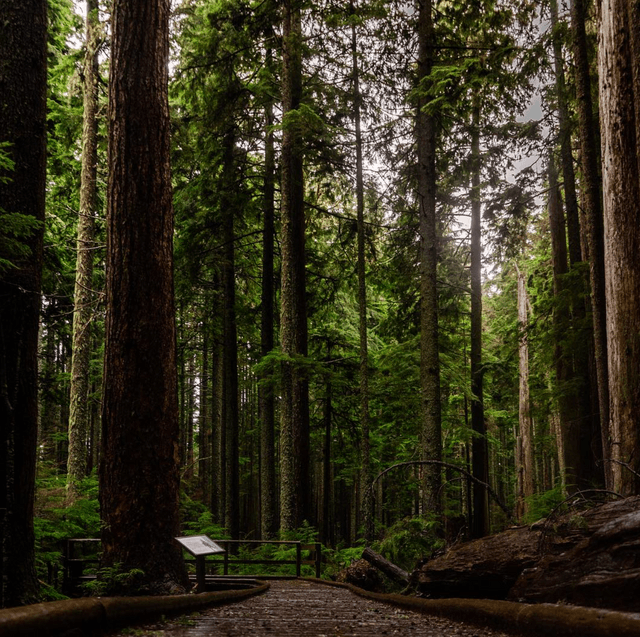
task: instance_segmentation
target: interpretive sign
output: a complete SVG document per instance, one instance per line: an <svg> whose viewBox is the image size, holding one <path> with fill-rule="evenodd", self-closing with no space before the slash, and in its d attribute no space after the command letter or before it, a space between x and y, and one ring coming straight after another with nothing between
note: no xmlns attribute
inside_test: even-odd
<svg viewBox="0 0 640 637"><path fill-rule="evenodd" d="M190 554L196 557L224 553L226 551L223 549L206 535L197 535L195 536L188 536L175 538Z"/></svg>

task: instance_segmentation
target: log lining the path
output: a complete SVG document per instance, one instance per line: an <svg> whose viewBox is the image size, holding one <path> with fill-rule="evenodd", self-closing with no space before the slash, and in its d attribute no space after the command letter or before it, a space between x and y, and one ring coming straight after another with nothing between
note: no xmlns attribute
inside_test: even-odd
<svg viewBox="0 0 640 637"><path fill-rule="evenodd" d="M71 630L87 631L110 628L153 619L160 616L186 613L212 606L235 602L265 592L270 586L264 583L252 589L225 591L185 595L131 597L83 598L37 604L0 610L0 636L5 637L52 637Z"/></svg>

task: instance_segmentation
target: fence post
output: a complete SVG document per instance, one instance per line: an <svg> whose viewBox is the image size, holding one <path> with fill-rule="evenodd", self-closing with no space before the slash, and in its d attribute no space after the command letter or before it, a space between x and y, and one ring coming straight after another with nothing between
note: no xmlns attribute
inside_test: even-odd
<svg viewBox="0 0 640 637"><path fill-rule="evenodd" d="M319 543L315 543L315 562L316 578L321 579L321 549L322 545Z"/></svg>
<svg viewBox="0 0 640 637"><path fill-rule="evenodd" d="M300 577L301 575L301 563L302 559L301 552L301 544L300 542L296 542L296 577Z"/></svg>

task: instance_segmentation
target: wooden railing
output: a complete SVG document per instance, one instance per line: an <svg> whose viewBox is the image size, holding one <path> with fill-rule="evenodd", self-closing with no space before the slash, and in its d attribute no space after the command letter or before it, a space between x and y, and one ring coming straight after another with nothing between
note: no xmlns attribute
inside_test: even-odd
<svg viewBox="0 0 640 637"><path fill-rule="evenodd" d="M308 544L297 541L241 540L218 540L214 541L226 551L223 555L213 555L205 557L205 568L213 574L220 576L239 575L230 571L236 571L235 566L252 564L259 565L290 565L295 567L295 577L301 577L303 566L314 566L315 576L319 578L321 574L321 543ZM89 574L85 572L86 567L91 566L100 567L99 549L100 539L85 538L73 538L65 541L63 552L64 586L65 592L72 592L74 588L83 582L95 579L95 574ZM248 546L255 548L264 545L295 547L295 559L276 559L241 557L236 556L236 550L242 546ZM293 577L288 575L263 574L256 572L244 575L259 578ZM303 551L310 551L312 559L303 559ZM94 554L88 557L84 554L88 548L92 549ZM194 559L186 558L185 563L195 563Z"/></svg>
<svg viewBox="0 0 640 637"><path fill-rule="evenodd" d="M320 579L321 571L321 543L305 544L298 541L243 540L213 540L225 550L224 555L212 555L206 557L206 565L217 570L222 564L223 575L229 575L230 566L239 565L254 564L267 565L295 565L295 576L300 577L304 564L315 567L315 576ZM248 545L256 548L262 545L277 545L295 547L295 559L261 559L239 558L234 556L234 549L243 545ZM302 551L310 551L315 557L311 560L302 560ZM250 573L254 577L260 577L260 573ZM187 559L187 563L196 561Z"/></svg>

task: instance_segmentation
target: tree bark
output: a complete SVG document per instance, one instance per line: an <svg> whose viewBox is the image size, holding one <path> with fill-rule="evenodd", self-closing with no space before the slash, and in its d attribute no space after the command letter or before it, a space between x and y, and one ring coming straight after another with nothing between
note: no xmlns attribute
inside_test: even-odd
<svg viewBox="0 0 640 637"><path fill-rule="evenodd" d="M363 550L362 558L392 579L403 584L408 584L409 580L409 574L405 571L368 547Z"/></svg>
<svg viewBox="0 0 640 637"><path fill-rule="evenodd" d="M10 144L5 150L14 163L14 171L0 175L0 205L5 215L21 214L38 224L22 242L29 256L18 256L0 251L0 257L12 262L16 267L0 271L0 427L0 605L13 606L37 601L39 585L36 577L33 522L38 418L38 370L37 355L43 251L43 233L45 212L46 156L46 57L47 3L42 0L0 0L0 141Z"/></svg>
<svg viewBox="0 0 640 637"><path fill-rule="evenodd" d="M299 108L302 93L301 12L296 0L284 1L282 95L284 126L281 155L282 171L281 194L281 346L283 355L289 359L282 362L282 387L280 443L281 447L281 473L280 524L283 531L297 529L309 515L309 411L307 374L297 358L307 356L307 323L305 269L305 229L302 137L300 126L285 119Z"/></svg>
<svg viewBox="0 0 640 637"><path fill-rule="evenodd" d="M602 469L596 466L593 439L597 438L596 447L600 447L600 428L598 415L591 412L591 388L596 391L595 382L590 373L589 361L591 341L591 333L586 338L587 345L577 348L571 355L573 362L568 368L572 385L571 398L573 404L571 408L573 425L577 437L573 444L580 443L580 466L576 467L575 476L581 488L602 480ZM553 33L554 62L558 105L559 138L564 189L568 244L569 270L582 260L581 236L571 138L572 134L572 126L570 118L562 52L562 44L558 30L558 12L556 0L551 0L550 4ZM585 302L582 295L588 284L585 276L579 278L585 289L567 287L566 291L572 294L572 328L576 329L584 323L586 312Z"/></svg>
<svg viewBox="0 0 640 637"><path fill-rule="evenodd" d="M351 23L351 42L353 85L353 101L355 132L356 170L357 243L357 267L359 322L359 351L360 363L359 367L360 421L361 434L360 449L360 491L362 499L362 510L361 514L364 527L364 538L368 541L373 540L374 530L373 505L373 493L370 487L372 478L370 451L369 376L368 350L365 235L363 160L361 124L361 97L357 45L357 36L355 24ZM353 1L349 10L354 13Z"/></svg>
<svg viewBox="0 0 640 637"><path fill-rule="evenodd" d="M235 303L235 248L234 217L236 213L232 193L236 191L233 177L234 167L234 131L225 132L223 164L223 190L221 206L223 217L224 255L223 271L224 305L224 342L223 346L225 445L226 464L225 469L225 525L232 539L239 539L240 505L239 472L239 406L238 383L237 330Z"/></svg>
<svg viewBox="0 0 640 637"><path fill-rule="evenodd" d="M418 0L419 22L418 82L422 93L417 102L416 131L418 151L418 196L420 240L420 288L421 408L422 428L421 455L424 460L440 460L442 451L440 381L437 276L437 254L438 246L436 210L436 138L434 117L423 110L428 100L424 94L427 78L431 72L433 62L432 55L434 40L431 0ZM438 513L442 511L441 494L441 468L434 464L424 469L423 494L424 508Z"/></svg>
<svg viewBox="0 0 640 637"><path fill-rule="evenodd" d="M528 500L534 495L534 476L533 429L530 408L529 373L528 322L528 301L525 274L518 269L517 273L518 281L518 293L517 297L518 313L519 348L519 428L518 445L519 453L516 459L516 465L518 482L517 517L521 521L530 508Z"/></svg>
<svg viewBox="0 0 640 637"><path fill-rule="evenodd" d="M180 591L187 582L181 551L174 539L179 533L179 421L177 386L175 313L173 283L173 216L169 156L169 114L167 94L169 44L168 40L169 0L116 0L113 7L112 58L110 73L107 232L107 307L103 406L103 452L100 468L103 564L124 569L140 568L144 573L139 589L155 593Z"/></svg>
<svg viewBox="0 0 640 637"><path fill-rule="evenodd" d="M263 255L261 305L261 352L263 357L273 350L275 344L274 335L274 226L275 162L274 135L271 129L274 120L273 113L273 106L270 101L265 107L266 123L265 152L263 241ZM277 530L276 494L275 439L275 400L273 384L263 384L259 389L259 406L261 429L261 532L263 540L274 537ZM271 66L271 50L267 54L267 67Z"/></svg>
<svg viewBox="0 0 640 637"><path fill-rule="evenodd" d="M562 51L562 44L558 29L558 13L557 0L550 0L552 36L554 59L554 67L556 82L556 90L558 105L559 139L561 150L561 160L564 188L570 266L582 260L580 234L580 227L571 142L571 123L567 103L567 92Z"/></svg>
<svg viewBox="0 0 640 637"><path fill-rule="evenodd" d="M332 477L332 430L333 412L332 397L333 391L331 378L329 374L324 382L326 382L324 407L323 416L324 434L323 457L323 495L322 518L322 541L325 545L329 546L333 545L335 537L334 525L335 519L334 513L331 505L332 501L333 484ZM328 342L327 360L331 360L331 343Z"/></svg>
<svg viewBox="0 0 640 637"><path fill-rule="evenodd" d="M201 383L199 401L199 427L198 436L199 449L198 476L203 502L208 506L211 501L212 493L211 483L212 473L212 426L210 414L210 330L209 321L206 315L208 308L208 297L205 293L205 316L202 323L201 377Z"/></svg>
<svg viewBox="0 0 640 637"><path fill-rule="evenodd" d="M480 108L477 103L473 110L471 141L471 177L472 181L471 196L471 264L470 268L471 288L471 350L470 354L471 372L471 421L474 434L472 441L472 467L473 475L484 483L488 482L488 450L483 402L482 341L482 271L481 218L480 153L480 134L479 130ZM489 534L489 504L486 490L475 482L473 488L473 511L471 529L471 537L478 538Z"/></svg>
<svg viewBox="0 0 640 637"><path fill-rule="evenodd" d="M559 391L558 406L564 458L566 486L569 491L580 489L588 483L588 471L586 467L591 456L590 438L586 433L581 417L580 396L568 387L575 374L571 353L562 345L562 337L571 321L570 312L563 294L565 284L563 278L568 270L567 248L564 219L559 194L555 165L551 156L549 164L549 196L548 209L552 248L554 291L556 306L554 310L555 354L556 378Z"/></svg>
<svg viewBox="0 0 640 637"><path fill-rule="evenodd" d="M593 320L595 362L598 388L598 397L603 459L611 459L611 449L609 427L609 398L607 354L605 278L604 249L604 233L599 168L599 134L594 117L591 93L591 83L585 23L586 19L586 11L585 0L571 0L571 17L574 45L576 99L581 149L584 215L590 265L591 305ZM613 489L612 463L605 461L603 466L606 488Z"/></svg>
<svg viewBox="0 0 640 637"><path fill-rule="evenodd" d="M640 32L640 6L631 0L603 0L601 7L600 40L598 63L599 69L603 180L605 268L611 440L614 490L626 495L637 493L640 486L638 475L640 471L640 333L637 326L640 313L640 164Z"/></svg>
<svg viewBox="0 0 640 637"><path fill-rule="evenodd" d="M212 476L212 500L211 505L212 517L217 524L224 525L225 499L226 488L225 483L225 472L224 468L226 463L225 442L225 425L223 415L224 411L223 407L224 399L223 391L224 387L223 342L222 329L217 325L214 334L212 348L212 441L213 453ZM223 314L222 302L216 301L214 307L213 315ZM214 281L214 290L220 291L221 282L216 274ZM214 295L215 299L222 295Z"/></svg>
<svg viewBox="0 0 640 637"><path fill-rule="evenodd" d="M80 206L77 233L76 277L74 295L73 334L70 394L70 414L68 430L69 448L67 467L67 505L71 504L78 496L78 483L87 475L88 453L88 440L90 425L90 405L88 400L90 379L90 361L92 346L91 332L93 285L93 256L96 209L97 138L99 16L97 0L86 0L86 48L84 61L82 163L81 171Z"/></svg>

